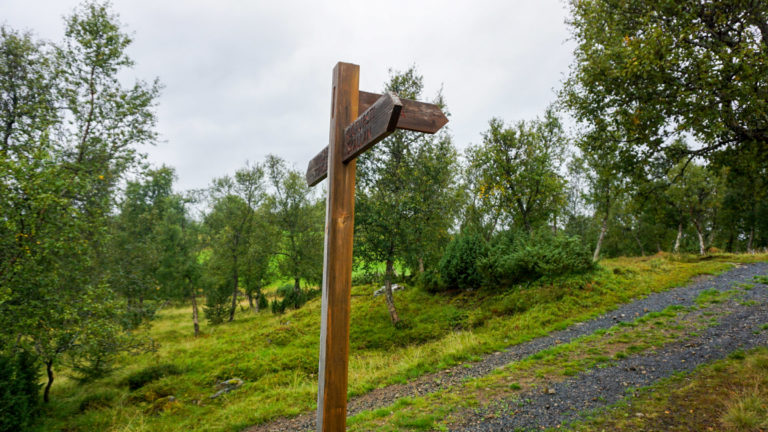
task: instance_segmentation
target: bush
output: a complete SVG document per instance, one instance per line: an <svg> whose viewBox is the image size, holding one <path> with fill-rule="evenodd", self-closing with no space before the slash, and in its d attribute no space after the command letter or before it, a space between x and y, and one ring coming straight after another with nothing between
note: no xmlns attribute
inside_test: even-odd
<svg viewBox="0 0 768 432"><path fill-rule="evenodd" d="M592 269L594 265L592 261L590 251L580 238L563 235L555 235L546 230L531 236L525 234L517 235L508 232L499 236L487 256L480 261L479 266L486 282L490 285L501 286L509 286L522 282L532 281L544 277L553 277L568 274L582 273Z"/></svg>
<svg viewBox="0 0 768 432"><path fill-rule="evenodd" d="M177 375L182 372L175 365L169 364L163 364L148 367L133 373L127 377L124 381L132 391L140 388L151 382L167 376Z"/></svg>
<svg viewBox="0 0 768 432"><path fill-rule="evenodd" d="M440 275L438 271L432 269L428 269L423 272L417 276L416 282L417 286L428 292L435 293L446 290L446 286Z"/></svg>
<svg viewBox="0 0 768 432"><path fill-rule="evenodd" d="M480 287L483 281L478 264L486 255L486 244L482 237L476 234L460 233L448 245L445 252L438 265L440 279L428 281L433 289L440 289L442 280L442 287L449 289L456 288L466 290Z"/></svg>
<svg viewBox="0 0 768 432"><path fill-rule="evenodd" d="M0 353L0 431L25 431L30 429L38 412L40 383L38 384L40 376L34 357L24 350L14 353Z"/></svg>
<svg viewBox="0 0 768 432"><path fill-rule="evenodd" d="M273 313L278 314L282 314L288 308L298 309L308 301L318 296L321 292L321 290L314 289L304 290L296 290L292 285L288 285L277 289L277 294L281 294L285 297L281 300L274 300L270 305Z"/></svg>
<svg viewBox="0 0 768 432"><path fill-rule="evenodd" d="M276 295L280 296L281 297L286 297L291 294L294 290L295 289L294 285L290 284L286 284L286 285L281 286L276 289Z"/></svg>
<svg viewBox="0 0 768 432"><path fill-rule="evenodd" d="M207 286L205 292L206 302L203 309L207 320L213 325L222 324L228 317L230 312L232 293L231 287L225 283L217 283Z"/></svg>
<svg viewBox="0 0 768 432"><path fill-rule="evenodd" d="M285 302L280 300L274 300L270 303L270 307L273 314L281 314L285 312Z"/></svg>
<svg viewBox="0 0 768 432"><path fill-rule="evenodd" d="M260 293L258 296L258 298L257 302L259 311L266 310L269 306L268 301L265 295Z"/></svg>

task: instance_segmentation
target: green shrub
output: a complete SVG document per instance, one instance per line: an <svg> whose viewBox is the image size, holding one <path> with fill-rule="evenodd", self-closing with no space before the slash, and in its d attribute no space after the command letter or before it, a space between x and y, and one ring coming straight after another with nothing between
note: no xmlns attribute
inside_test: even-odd
<svg viewBox="0 0 768 432"><path fill-rule="evenodd" d="M270 303L270 307L273 314L281 314L285 312L285 302L280 300L274 300Z"/></svg>
<svg viewBox="0 0 768 432"><path fill-rule="evenodd" d="M283 299L284 307L282 308L286 309L290 307L297 309L304 305L307 300L307 294L302 290L296 290L292 289Z"/></svg>
<svg viewBox="0 0 768 432"><path fill-rule="evenodd" d="M438 269L445 288L450 289L458 288L464 290L474 289L481 286L483 279L479 270L478 263L486 256L486 244L482 237L476 234L461 233L454 238L448 245L438 265ZM440 288L439 284L433 287Z"/></svg>
<svg viewBox="0 0 768 432"><path fill-rule="evenodd" d="M507 233L501 234L496 240L486 257L481 260L479 266L487 284L494 286L510 286L523 282L532 281L540 278L582 273L591 270L594 266L589 249L578 237L573 237L560 234L556 235L544 230L534 235Z"/></svg>
<svg viewBox="0 0 768 432"><path fill-rule="evenodd" d="M269 306L268 301L265 295L259 293L257 302L259 311L266 310Z"/></svg>
<svg viewBox="0 0 768 432"><path fill-rule="evenodd" d="M447 288L441 277L439 271L432 269L428 269L423 272L417 276L416 283L417 286L426 291L432 293L443 291Z"/></svg>
<svg viewBox="0 0 768 432"><path fill-rule="evenodd" d="M295 289L294 285L290 284L286 284L286 285L281 286L276 289L276 293L278 296L285 297L291 294Z"/></svg>
<svg viewBox="0 0 768 432"><path fill-rule="evenodd" d="M0 431L25 431L30 429L38 413L39 397L39 370L33 356L24 350L14 353L0 353Z"/></svg>
<svg viewBox="0 0 768 432"><path fill-rule="evenodd" d="M181 370L173 364L162 364L160 365L151 366L135 372L128 376L124 381L132 391L140 388L153 381L155 381L164 377L181 374Z"/></svg>
<svg viewBox="0 0 768 432"><path fill-rule="evenodd" d="M223 323L228 317L230 312L232 293L231 286L226 283L219 282L208 285L205 290L205 294L206 300L204 308L204 313L206 318L210 324L215 325Z"/></svg>
<svg viewBox="0 0 768 432"><path fill-rule="evenodd" d="M281 314L288 308L298 309L308 301L318 296L322 292L316 289L302 290L295 290L293 286L286 286L284 287L278 288L277 293L285 295L282 300L274 300L271 304L272 313Z"/></svg>

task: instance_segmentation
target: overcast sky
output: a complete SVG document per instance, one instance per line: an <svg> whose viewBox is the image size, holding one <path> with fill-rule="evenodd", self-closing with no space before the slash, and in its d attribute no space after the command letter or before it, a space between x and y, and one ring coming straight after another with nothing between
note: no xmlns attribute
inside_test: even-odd
<svg viewBox="0 0 768 432"><path fill-rule="evenodd" d="M424 77L426 98L432 98L442 86L451 116L448 126L458 148L478 143L489 119L495 116L511 122L541 115L561 84L571 62L573 45L568 39L565 5L559 0L427 1L358 1L113 0L113 9L134 38L128 54L136 61L133 77L148 80L158 77L165 87L158 102L160 144L145 149L153 163L174 166L179 177L178 190L207 187L212 178L232 173L247 161L258 162L271 153L282 157L303 173L309 160L328 143L332 68L338 60L361 65L360 90L381 91L391 69L403 70L414 64ZM0 22L13 28L31 30L40 38L60 42L63 34L63 18L76 7L78 0L0 0Z"/></svg>

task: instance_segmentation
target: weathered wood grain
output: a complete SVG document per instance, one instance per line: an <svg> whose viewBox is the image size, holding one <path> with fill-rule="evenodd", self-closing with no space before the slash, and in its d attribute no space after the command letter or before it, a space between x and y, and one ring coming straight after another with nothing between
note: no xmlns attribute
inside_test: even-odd
<svg viewBox="0 0 768 432"><path fill-rule="evenodd" d="M397 128L401 129L433 134L440 130L449 121L438 105L400 98L400 100L403 106L397 124ZM359 93L359 104L358 108L359 112L365 111L382 96L378 94L361 91Z"/></svg>
<svg viewBox="0 0 768 432"><path fill-rule="evenodd" d="M351 124L345 129L343 162L349 162L396 130L397 121L400 115L402 105L398 97L391 92L382 96L374 104L369 107Z"/></svg>
<svg viewBox="0 0 768 432"><path fill-rule="evenodd" d="M327 177L328 163L328 147L326 147L309 162L306 174L306 179L308 186L312 187Z"/></svg>
<svg viewBox="0 0 768 432"><path fill-rule="evenodd" d="M402 106L395 128L433 134L440 130L449 121L438 105L399 98ZM327 147L310 161L306 175L307 184L312 187L327 177ZM381 98L380 94L359 91L358 112L366 111Z"/></svg>
<svg viewBox="0 0 768 432"><path fill-rule="evenodd" d="M354 200L356 161L347 163L342 162L345 129L358 115L359 66L340 62L334 67L332 106L328 159L329 186L326 207L326 228L324 250L320 349L317 424L317 431L328 432L345 431L346 425L351 281L354 220Z"/></svg>

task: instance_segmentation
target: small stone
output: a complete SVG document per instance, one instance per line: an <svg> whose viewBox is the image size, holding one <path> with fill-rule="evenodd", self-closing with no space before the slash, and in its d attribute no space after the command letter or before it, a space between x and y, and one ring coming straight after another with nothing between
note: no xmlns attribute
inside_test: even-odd
<svg viewBox="0 0 768 432"><path fill-rule="evenodd" d="M547 391L547 393L551 395L556 394L556 390L552 388L548 388Z"/></svg>

